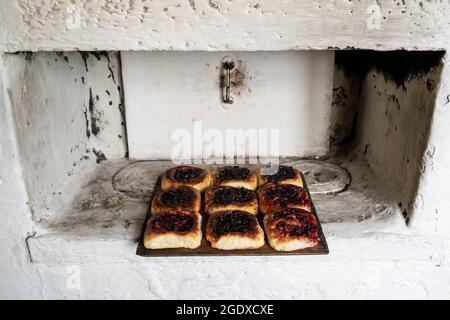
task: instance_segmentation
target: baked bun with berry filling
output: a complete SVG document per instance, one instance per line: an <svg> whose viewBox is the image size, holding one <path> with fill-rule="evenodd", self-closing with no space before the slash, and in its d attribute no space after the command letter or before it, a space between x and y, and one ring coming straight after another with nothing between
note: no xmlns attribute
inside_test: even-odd
<svg viewBox="0 0 450 320"><path fill-rule="evenodd" d="M178 186L163 190L159 190L154 197L152 201L151 212L153 214L163 213L174 210L183 210L195 212L200 212L201 204L201 195L199 191L193 188L186 186Z"/></svg>
<svg viewBox="0 0 450 320"><path fill-rule="evenodd" d="M198 213L179 210L174 210L161 214L151 215L148 221L144 237L144 246L148 249L179 248L185 248L194 249L200 246L202 237L201 226L202 216Z"/></svg>
<svg viewBox="0 0 450 320"><path fill-rule="evenodd" d="M196 189L201 192L202 192L211 185L211 173L207 170L196 167L190 166L179 166L170 169L163 175L161 185L162 190L166 190L172 187L181 186L189 186Z"/></svg>
<svg viewBox="0 0 450 320"><path fill-rule="evenodd" d="M265 232L270 246L277 251L291 251L303 249L316 246L319 242L318 229L318 224L315 216L309 212L301 209L293 208L289 208L271 214L265 215L263 220Z"/></svg>
<svg viewBox="0 0 450 320"><path fill-rule="evenodd" d="M212 248L224 250L231 250L254 249L261 248L264 244L264 233L262 229L259 225L256 216L246 212L237 210L233 210L231 211L225 211L212 215L209 219L206 228L206 238L210 243Z"/></svg>
<svg viewBox="0 0 450 320"><path fill-rule="evenodd" d="M225 166L213 170L212 175L212 186L226 186L240 188L244 188L252 190L256 190L257 186L257 179L255 174L249 169L244 167L236 166Z"/></svg>
<svg viewBox="0 0 450 320"><path fill-rule="evenodd" d="M258 182L258 186L261 186L267 183L290 184L299 186L303 188L303 183L301 175L299 171L293 167L281 165L278 167L278 171L273 174L269 175L264 174L264 169L260 168L256 171L256 174Z"/></svg>
<svg viewBox="0 0 450 320"><path fill-rule="evenodd" d="M238 210L245 211L254 215L258 214L258 201L256 192L245 188L238 188L228 187L210 187L205 193L205 213L209 214L211 215L221 211L232 210Z"/></svg>
<svg viewBox="0 0 450 320"><path fill-rule="evenodd" d="M299 208L311 212L312 204L305 189L296 185L267 183L258 189L257 193L258 193L259 210L264 214L268 214L288 208Z"/></svg>

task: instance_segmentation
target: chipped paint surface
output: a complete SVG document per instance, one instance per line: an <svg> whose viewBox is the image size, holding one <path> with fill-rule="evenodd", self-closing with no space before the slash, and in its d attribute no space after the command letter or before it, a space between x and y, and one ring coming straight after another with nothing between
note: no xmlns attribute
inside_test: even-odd
<svg viewBox="0 0 450 320"><path fill-rule="evenodd" d="M329 147L329 129L334 53L327 51L289 51L285 52L197 52L182 53L150 52L122 52L122 64L130 153L131 159L171 159L173 152L189 139L188 131L194 138L200 134L200 141L188 142L182 152L197 159L220 157L225 154L229 157L256 157L265 147L272 152L277 151L283 156L317 157L326 155ZM236 61L235 73L231 77L231 94L234 104L223 104L221 96L221 64L224 57L230 57ZM259 139L255 144L249 145L230 135L228 129L241 130L251 129L247 139ZM279 133L279 144L270 144L260 132L270 136L276 129ZM211 150L214 143L218 143L217 134L222 134L220 143L228 148ZM229 154L229 145L236 145L237 153ZM176 137L182 131L186 141Z"/></svg>
<svg viewBox="0 0 450 320"><path fill-rule="evenodd" d="M398 203L407 222L413 214L413 205L416 194L418 181L424 174L423 166L430 165L426 159L422 159L428 141L437 90L436 86L430 84L439 82L442 66L438 66L427 73L413 76L406 80L403 87L386 78L381 72L372 71L367 74L363 82L360 104L358 129L357 130L358 148L379 177L384 179L383 186L398 196ZM420 215L424 213L415 212Z"/></svg>
<svg viewBox="0 0 450 320"><path fill-rule="evenodd" d="M126 153L120 108L122 102L118 88L121 84L115 82L117 70L111 70L109 54L97 57L89 54L55 52L28 54L6 55L7 73L7 89L11 100L16 133L18 137L18 148L22 158L24 173L31 206L35 215L34 220L48 219L54 205L74 196L63 191L63 187L94 162L98 162L108 158L122 158Z"/></svg>
<svg viewBox="0 0 450 320"><path fill-rule="evenodd" d="M8 83L7 74L0 72L0 175L2 182L0 186L0 214L1 218L0 229L0 274L0 296L4 299L11 299L18 296L27 296L31 298L44 297L44 291L39 281L37 270L31 265L25 236L33 230L32 216L28 206L28 198L24 178L24 173L20 164L20 156L17 146L18 141L15 132L15 126L12 114L12 107L11 98L8 92ZM0 56L0 70L8 69L4 56Z"/></svg>
<svg viewBox="0 0 450 320"><path fill-rule="evenodd" d="M429 138L426 144L421 164L421 178L420 178L416 196L413 204L415 213L412 217L411 225L416 233L429 234L439 234L448 237L450 226L450 204L447 190L449 190L450 154L449 124L450 122L450 62L448 54L443 58L443 66L437 90L437 95L434 101L435 107L430 126Z"/></svg>
<svg viewBox="0 0 450 320"><path fill-rule="evenodd" d="M11 86L5 76L36 73L32 55L28 54L18 64L2 61L0 85L0 178L0 210L3 215L0 240L0 268L0 298L333 298L450 298L449 236L450 222L448 194L450 151L448 128L450 121L450 63L447 56L440 81L414 78L405 88L418 91L421 97L416 101L378 74L372 79L365 79L365 102L377 125L368 126L369 134L362 134L365 143L360 146L372 168L367 169L353 159L341 164L363 181L338 194L346 201L319 201L327 219L324 229L330 245L330 255L323 257L250 258L232 257L216 260L205 258L143 259L134 255L141 214L146 210L147 202L112 191L110 171L102 171L109 162L103 160L121 144L115 141L110 149L104 142L111 134L102 135L112 125L106 122L109 102L107 90L117 99L121 93L109 91L117 78L99 81L100 90L81 90L66 74L83 75L85 63L71 55L62 56L52 72L61 71L58 83L51 82L51 77L39 74L55 92L69 83L83 94L85 108L71 109L80 97L72 99L61 94L45 97L28 83ZM34 50L176 50L235 51L344 48L397 49L433 49L450 48L449 1L380 1L381 24L379 29L368 29L369 6L375 1L284 1L166 0L104 0L92 1L70 0L0 0L0 51ZM373 190L374 178L387 168L394 181L401 183L406 174L410 185L417 167L405 165L403 156L410 153L419 164L418 187L409 229L405 226L398 205L384 196L391 190ZM60 198L62 204L73 210L62 215L49 215L55 220L32 224L33 204L43 204L36 216L46 211L48 194L30 200L26 189L42 187L44 192L56 192L53 181L59 185L66 180L86 188L75 187L76 196ZM73 167L70 149L77 140L95 144L97 156L79 161L90 165L83 171L78 163L70 179L63 175ZM76 116L74 128L61 121L61 130L45 116L49 110L58 111ZM82 273L82 291L67 288L68 268L77 265ZM97 64L94 56L89 58L101 75L110 74L106 57ZM437 97L428 101L421 95L436 85ZM32 91L37 92L38 105L20 101L22 97L34 98ZM416 111L432 114L432 120L420 118ZM394 153L396 161L386 167L387 156ZM43 160L46 151L54 158L48 164ZM428 140L423 140L427 122L430 126ZM41 63L55 65L55 61L38 58ZM402 115L404 104L412 117ZM424 148L422 160L414 151ZM371 84L381 88L380 94L370 88ZM389 136L378 139L374 133ZM89 185L91 177L99 184ZM338 91L341 98L348 92ZM408 198L411 188L404 189Z"/></svg>
<svg viewBox="0 0 450 320"><path fill-rule="evenodd" d="M116 160L105 162L94 168L79 181L83 188L73 185L67 187L79 190L70 203L66 203L59 215L55 214L49 220L40 222L40 226L46 230L48 234L39 234L30 242L35 243L31 249L36 261L52 260L50 256L44 260L38 259L40 249L37 243L42 243L55 235L61 234L65 238L73 238L80 239L84 237L94 238L101 237L135 241L139 236L142 224L147 212L153 190L160 175L175 164L170 161L146 161ZM379 187L380 179L375 177L365 161L350 159L346 156L333 158L329 161L305 161L291 158L283 159L282 162L303 169L306 174L306 179L312 184L312 196L318 210L322 224L328 227L329 233L340 238L348 237L347 231L340 231L340 225L352 226L353 236L368 232L387 231L401 233L408 233L395 202L387 191ZM332 168L336 174L342 175L344 185L337 190L330 190L331 185L314 183L316 178L308 173L311 168L317 173L327 174ZM350 175L353 183L348 184ZM332 163L340 163L340 166Z"/></svg>
<svg viewBox="0 0 450 320"><path fill-rule="evenodd" d="M41 50L203 50L211 51L236 50L275 50L345 48L349 47L385 50L402 48L411 49L441 49L450 41L450 5L447 0L437 2L413 0L409 1L383 0L374 12L375 1L370 0L356 1L328 1L324 0L308 1L289 0L280 2L268 0L253 1L199 0L114 0L85 1L75 0L30 1L26 0L1 0L2 6L9 15L3 15L0 26L5 32L0 33L0 51Z"/></svg>
<svg viewBox="0 0 450 320"><path fill-rule="evenodd" d="M409 227L425 230L432 233L437 233L436 210L421 211L424 200L417 188L424 181L435 163L436 142L431 142L430 131L436 111L435 107L439 91L443 89L439 85L444 60L441 52L403 52L379 53L367 51L341 51L336 53L336 64L334 85L332 141L336 144L334 149L339 149L339 142L356 140L356 149L352 152L367 159L369 165L379 177L383 179L382 185L392 196ZM438 212L444 211L448 204L440 202ZM413 223L417 215L421 223Z"/></svg>
<svg viewBox="0 0 450 320"><path fill-rule="evenodd" d="M334 195L320 195L320 199L314 196L331 250L329 256L271 257L224 257L220 259L180 257L147 259L135 255L136 243L148 205L148 195L158 175L172 165L169 161L133 162L120 160L105 162L86 178L85 187L74 200L73 205L80 204L84 207L65 214L64 218L55 220L47 227L48 233L39 234L29 240L35 266L39 270L47 296L51 298L215 298L233 297L244 298L360 298L393 297L428 298L449 296L450 273L445 251L449 247L448 239L414 236L409 233L398 213L383 216L389 202L382 202L380 190L374 189L376 179L360 161L343 162L355 180L350 190ZM82 273L82 290L67 290L64 285L67 278L67 266L77 265ZM193 282L202 290L180 289L179 283ZM185 277L185 270L190 270L189 279ZM305 271L314 276L303 277ZM113 176L116 182L113 187L111 181Z"/></svg>

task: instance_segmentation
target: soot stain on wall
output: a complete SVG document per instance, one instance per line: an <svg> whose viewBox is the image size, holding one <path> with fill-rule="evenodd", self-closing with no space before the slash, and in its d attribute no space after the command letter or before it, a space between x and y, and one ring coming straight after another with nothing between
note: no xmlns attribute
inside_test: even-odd
<svg viewBox="0 0 450 320"><path fill-rule="evenodd" d="M100 120L96 114L95 109L95 105L94 98L92 93L92 89L90 87L89 92L89 109L91 120L91 131L96 137L100 131L100 128L98 124ZM96 96L96 99L98 99L98 96Z"/></svg>
<svg viewBox="0 0 450 320"><path fill-rule="evenodd" d="M107 158L104 153L100 150L93 149L93 153L95 154L96 158L96 163L98 163L98 164L106 160L107 160Z"/></svg>
<svg viewBox="0 0 450 320"><path fill-rule="evenodd" d="M362 78L371 70L375 70L383 74L385 79L394 81L398 86L406 90L406 83L411 77L424 75L442 63L442 59L445 53L444 51L408 51L404 50L388 51L358 50L338 50L335 54L335 62L337 67L341 68L347 72L358 75Z"/></svg>
<svg viewBox="0 0 450 320"><path fill-rule="evenodd" d="M428 73L442 64L442 59L445 53L444 51L408 51L404 50L388 51L360 50L350 47L345 50L337 50L335 53L335 68L343 72L348 79L357 79L357 81L352 81L352 85L358 86L353 93L357 95L356 100L360 99L362 92L362 85L367 74L371 71L375 71L383 76L388 81L392 81L405 92L407 91L407 82L416 77L423 77L424 84L430 93L437 87L435 81L427 77ZM359 109L358 107L353 112L352 119L348 118L347 122L352 129L345 137L339 136L335 142L332 136L332 144L348 143L354 141L356 137L356 131ZM349 100L342 93L342 88L336 87L333 90L333 106L341 109L340 114L349 113L344 100ZM391 98L398 108L401 108L397 97L393 96ZM335 127L335 131L339 133L339 127ZM383 93L377 89L378 95Z"/></svg>
<svg viewBox="0 0 450 320"><path fill-rule="evenodd" d="M235 59L236 65L230 72L230 85L231 95L238 96L246 92L251 93L251 89L249 87L246 91L247 85L247 81L253 79L253 77L249 76L244 64L241 59ZM222 66L217 66L216 69L220 72L218 85L221 91L223 91L225 87L226 75L224 70Z"/></svg>
<svg viewBox="0 0 450 320"><path fill-rule="evenodd" d="M85 119L86 133L87 138L89 138L91 134L90 132L89 125L88 113L88 109L84 103L83 107L83 111Z"/></svg>

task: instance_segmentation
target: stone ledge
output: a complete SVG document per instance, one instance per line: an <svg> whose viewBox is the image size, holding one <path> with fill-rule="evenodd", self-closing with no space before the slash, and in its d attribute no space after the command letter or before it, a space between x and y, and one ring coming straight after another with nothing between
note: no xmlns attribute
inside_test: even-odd
<svg viewBox="0 0 450 320"><path fill-rule="evenodd" d="M450 298L450 269L447 265L438 267L431 261L360 261L350 260L320 261L319 257L302 257L287 259L254 259L248 258L244 260L230 259L212 259L208 261L197 259L170 259L146 260L141 263L96 264L78 265L81 278L79 290L67 288L67 280L70 275L68 267L63 265L51 266L38 266L47 298L52 299L58 298L143 299L372 299L413 298L417 299L436 298Z"/></svg>
<svg viewBox="0 0 450 320"><path fill-rule="evenodd" d="M450 8L448 2L413 2L383 1L378 7L372 0L358 1L303 1L289 0L282 3L268 0L235 2L219 0L209 1L186 1L170 0L162 2L140 2L125 0L112 2L104 0L87 3L82 3L66 0L55 2L46 1L34 2L18 0L3 2L5 14L0 21L0 51L77 50L189 50L216 51L242 50L247 51L262 50L340 49L353 48L383 50L431 50L442 49L450 39L448 15Z"/></svg>
<svg viewBox="0 0 450 320"><path fill-rule="evenodd" d="M332 225L323 226L331 254L323 256L272 256L268 257L260 256L254 257L232 256L197 257L193 256L144 258L135 255L137 244L136 239L128 239L119 236L115 237L96 236L92 234L84 237L71 234L50 234L28 238L31 257L33 263L50 265L65 264L81 264L92 263L96 264L115 263L152 263L163 261L174 263L185 262L191 262L208 263L215 260L238 261L284 261L288 263L298 261L314 261L318 263L326 263L340 261L414 261L434 261L436 265L442 265L446 263L446 256L445 252L450 246L450 239L394 234L381 232L359 233L352 234L354 226L346 223L347 237L342 237L341 231L337 237Z"/></svg>
<svg viewBox="0 0 450 320"><path fill-rule="evenodd" d="M135 255L138 238L147 212L152 191L159 175L174 164L169 161L141 161L116 160L103 162L77 179L79 185L71 185L67 187L74 196L66 198L66 202L59 203L50 209L55 212L46 220L35 225L35 235L27 240L32 261L38 264L99 263L148 262L156 260L143 258ZM446 241L433 237L421 237L411 234L395 201L395 196L385 183L381 189L365 161L346 161L335 158L325 161L291 159L282 159L281 163L297 166L304 172L309 185L314 186L312 195L330 248L329 256L311 257L276 257L276 259L291 261L302 259L325 262L339 260L428 260L431 254L439 257ZM313 181L322 166L327 173L337 163L351 175L351 183L338 193L321 192L321 188L328 188L330 184ZM272 257L230 257L232 261L238 260L249 261L271 261ZM168 261L211 261L211 258L189 257L169 258ZM320 175L322 181L326 175Z"/></svg>

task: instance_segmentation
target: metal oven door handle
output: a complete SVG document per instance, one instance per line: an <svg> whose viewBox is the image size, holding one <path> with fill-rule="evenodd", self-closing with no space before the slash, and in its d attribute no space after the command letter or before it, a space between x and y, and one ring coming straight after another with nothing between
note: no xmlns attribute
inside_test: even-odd
<svg viewBox="0 0 450 320"><path fill-rule="evenodd" d="M234 100L232 96L231 95L231 70L235 68L235 63L232 61L226 61L222 63L222 67L224 71L223 88L223 102L229 104L233 104Z"/></svg>

